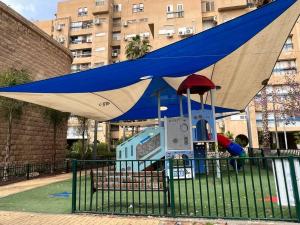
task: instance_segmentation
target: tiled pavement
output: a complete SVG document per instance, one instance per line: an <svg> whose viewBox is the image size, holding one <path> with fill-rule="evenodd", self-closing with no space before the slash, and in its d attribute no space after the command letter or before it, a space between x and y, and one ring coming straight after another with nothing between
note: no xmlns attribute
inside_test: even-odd
<svg viewBox="0 0 300 225"><path fill-rule="evenodd" d="M261 222L239 221L217 221L195 220L190 220L180 219L180 220L160 218L146 217L123 217L111 216L89 215L68 215L56 214L58 215L50 214L27 213L21 212L10 212L0 211L0 225L66 225L226 225L277 225L288 224L292 225L292 223L287 223L279 222L281 223L271 222Z"/></svg>

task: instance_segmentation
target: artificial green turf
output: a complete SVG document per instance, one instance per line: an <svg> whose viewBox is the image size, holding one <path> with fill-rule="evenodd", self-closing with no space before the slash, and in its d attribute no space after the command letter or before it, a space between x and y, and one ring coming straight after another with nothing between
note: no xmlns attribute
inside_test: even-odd
<svg viewBox="0 0 300 225"><path fill-rule="evenodd" d="M234 170L225 171L221 179L216 178L212 173L208 176L204 175L197 177L193 180L174 180L175 216L217 217L238 218L256 218L275 219L292 220L296 218L296 214L295 207L284 207L280 208L277 203L273 203L264 199L276 196L276 189L273 175L271 171L263 170L259 171L253 167L252 176L249 167L245 173L236 174ZM164 205L164 194L161 192L147 192L143 191L137 192L99 191L94 194L92 204L90 204L90 189L91 185L89 176L82 173L81 179L77 179L77 211L91 211L101 213L107 213L157 215L171 215L171 208ZM0 210L7 210L52 213L71 213L71 195L68 199L62 198L53 198L48 195L52 194L66 192L71 192L71 180L56 183L17 194L0 199Z"/></svg>
<svg viewBox="0 0 300 225"><path fill-rule="evenodd" d="M71 192L71 184L72 184L71 180L55 183L23 192L19 193L6 197L0 199L0 210L13 211L39 212L46 213L71 213L71 195L67 198L53 198L48 195L64 192Z"/></svg>

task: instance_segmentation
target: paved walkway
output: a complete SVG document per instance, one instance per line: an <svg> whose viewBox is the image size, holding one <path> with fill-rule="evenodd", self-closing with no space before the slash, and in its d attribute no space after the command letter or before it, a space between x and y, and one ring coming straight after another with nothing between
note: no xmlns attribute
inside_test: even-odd
<svg viewBox="0 0 300 225"><path fill-rule="evenodd" d="M178 220L161 218L145 217L123 217L111 216L89 215L62 215L42 214L34 213L12 212L8 212L0 211L0 225L57 225L122 225L280 225L287 224L291 225L294 223L286 223L282 222L278 223L274 222L270 222L230 221L220 221L196 220L182 219Z"/></svg>
<svg viewBox="0 0 300 225"><path fill-rule="evenodd" d="M0 186L0 198L10 195L25 191L39 187L53 183L59 182L62 181L69 179L71 179L72 174L70 173L66 174L64 174L50 177L38 178L30 180L23 181L7 185L3 186Z"/></svg>

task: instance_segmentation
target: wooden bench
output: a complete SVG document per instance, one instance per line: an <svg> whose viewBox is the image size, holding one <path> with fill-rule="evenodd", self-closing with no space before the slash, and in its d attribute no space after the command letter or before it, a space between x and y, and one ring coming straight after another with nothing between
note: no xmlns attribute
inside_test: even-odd
<svg viewBox="0 0 300 225"><path fill-rule="evenodd" d="M165 175L165 171L151 171L131 172L127 172L103 171L99 171L91 170L90 174L91 182L91 206L92 204L93 194L98 191L121 192L119 191L134 192L138 191L141 192L162 192L166 194L167 200L167 205L170 206L169 177Z"/></svg>

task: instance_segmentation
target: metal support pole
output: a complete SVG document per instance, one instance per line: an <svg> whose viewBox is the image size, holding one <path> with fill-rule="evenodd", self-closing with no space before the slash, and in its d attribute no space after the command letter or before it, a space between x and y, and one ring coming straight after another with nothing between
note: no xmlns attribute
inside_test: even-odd
<svg viewBox="0 0 300 225"><path fill-rule="evenodd" d="M76 210L76 202L77 186L77 162L78 164L77 160L72 160L72 212L73 214Z"/></svg>
<svg viewBox="0 0 300 225"><path fill-rule="evenodd" d="M96 119L94 122L94 141L93 145L94 143L93 148L93 159L95 160L97 156L97 143L98 139L97 141L98 137L98 122Z"/></svg>
<svg viewBox="0 0 300 225"><path fill-rule="evenodd" d="M202 113L204 110L204 102L203 95L200 95L201 109Z"/></svg>
<svg viewBox="0 0 300 225"><path fill-rule="evenodd" d="M214 89L210 91L211 97L211 105L213 117L213 126L214 134L215 148L216 158L219 158L218 147L217 131L216 126L216 120L215 105L215 93L216 89ZM217 166L216 170L217 172L217 178L219 178L221 177L220 166L220 161L218 160L216 162Z"/></svg>
<svg viewBox="0 0 300 225"><path fill-rule="evenodd" d="M180 111L180 117L183 117L183 98L181 94L179 97Z"/></svg>
<svg viewBox="0 0 300 225"><path fill-rule="evenodd" d="M170 195L171 214L174 218L176 214L175 207L175 202L174 185L174 178L173 169L174 171L173 166L173 160L171 157L169 160L169 173L170 185L169 183L170 187Z"/></svg>
<svg viewBox="0 0 300 225"><path fill-rule="evenodd" d="M190 135L191 151L193 151L193 134L192 119L192 114L191 99L190 89L188 87L187 91L188 105L188 115L189 119Z"/></svg>
<svg viewBox="0 0 300 225"><path fill-rule="evenodd" d="M123 126L123 137L122 138L123 142L125 142L126 136L126 126Z"/></svg>
<svg viewBox="0 0 300 225"><path fill-rule="evenodd" d="M249 148L252 149L253 149L253 145L252 132L251 121L250 117L250 113L249 106L247 106L246 109L246 118L247 126L247 130L249 141Z"/></svg>
<svg viewBox="0 0 300 225"><path fill-rule="evenodd" d="M158 105L158 120L159 128L161 125L161 108L160 110L161 106L160 92L157 93Z"/></svg>

